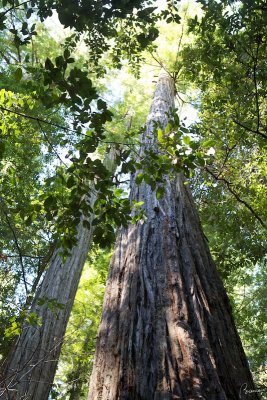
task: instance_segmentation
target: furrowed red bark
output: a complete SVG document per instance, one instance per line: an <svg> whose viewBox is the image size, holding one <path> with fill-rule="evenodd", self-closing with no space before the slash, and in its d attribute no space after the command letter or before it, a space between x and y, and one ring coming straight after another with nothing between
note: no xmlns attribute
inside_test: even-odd
<svg viewBox="0 0 267 400"><path fill-rule="evenodd" d="M253 390L253 384L249 368L232 316L229 301L211 256L188 186L184 185L183 175L179 175L175 180L166 179L164 196L158 201L155 194L147 184L132 185L131 198L138 202L143 201L147 218L144 223L139 222L119 231L109 274L97 344L94 366L89 387L89 400L194 400L198 399L217 400L258 399L257 393L244 393L245 387ZM161 72L147 122L147 129L143 136L141 155L145 148L156 148L156 140L153 133L153 121L158 121L164 126L167 122L167 113L174 105L174 85L171 77Z"/></svg>
<svg viewBox="0 0 267 400"><path fill-rule="evenodd" d="M6 400L10 399L19 400L47 400L54 378L66 328L84 264L91 245L93 233L93 226L89 229L83 226L84 215L82 216L77 231L77 245L72 248L70 254L64 263L60 254L61 249L56 250L53 255L48 269L33 301L30 312L35 313L41 318L42 325L38 327L24 324L21 334L14 345L8 358L2 366L0 373L0 399ZM113 167L116 152L112 150L106 160L106 164ZM54 300L59 303L64 307L51 310L49 300ZM92 208L97 195L92 191L91 196L88 200ZM44 305L40 305L40 299L47 299ZM93 214L86 220L90 223L93 218Z"/></svg>

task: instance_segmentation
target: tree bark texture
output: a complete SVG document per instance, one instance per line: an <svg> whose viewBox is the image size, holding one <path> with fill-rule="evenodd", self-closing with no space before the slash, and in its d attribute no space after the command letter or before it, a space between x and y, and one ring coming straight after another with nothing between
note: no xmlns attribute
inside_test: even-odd
<svg viewBox="0 0 267 400"><path fill-rule="evenodd" d="M50 265L46 273L43 281L36 295L30 311L37 314L42 320L42 326L34 326L24 325L21 334L18 338L10 354L2 372L1 380L0 399L20 399L43 400L47 399L52 385L68 320L80 278L81 273L88 253L93 233L83 226L81 221L77 231L78 241L77 245L71 250L71 254L64 263L58 249L53 256ZM39 299L55 300L63 305L63 309L55 308L54 310L49 308L49 301L43 305L39 305Z"/></svg>
<svg viewBox="0 0 267 400"><path fill-rule="evenodd" d="M77 245L71 249L71 253L63 263L59 248L54 252L50 265L36 294L29 312L35 313L42 319L42 326L24 325L21 334L18 338L0 372L0 399L29 400L47 400L49 395L56 371L64 336L83 267L91 245L93 233L93 226L90 230L82 224L86 217L82 216L77 231ZM111 150L105 161L106 168L114 168L115 150ZM55 307L53 311L49 305L49 300L54 300L63 305L63 309ZM92 191L89 201L92 208L96 199L97 193ZM48 299L45 304L40 305L40 299ZM86 221L92 222L93 214Z"/></svg>
<svg viewBox="0 0 267 400"><path fill-rule="evenodd" d="M143 201L147 220L143 223L139 223L121 229L118 234L113 258L111 262L98 338L94 365L89 388L89 400L194 400L199 399L216 400L259 399L256 393L243 395L243 385L247 383L247 388L254 389L249 367L232 317L229 301L211 256L188 186L184 185L184 180L182 174L172 181L166 177L165 193L159 202L150 186L144 183L139 186L133 185L131 191L131 198L138 202ZM143 136L141 154L145 148L156 148L156 140L153 131L153 121L160 121L162 125L166 125L168 119L166 114L174 105L174 86L172 78L165 73L161 72L147 122L147 129Z"/></svg>

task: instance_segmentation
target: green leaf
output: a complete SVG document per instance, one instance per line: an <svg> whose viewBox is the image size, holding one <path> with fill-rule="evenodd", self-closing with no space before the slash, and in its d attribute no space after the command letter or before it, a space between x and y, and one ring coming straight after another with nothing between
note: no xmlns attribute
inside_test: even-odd
<svg viewBox="0 0 267 400"><path fill-rule="evenodd" d="M70 55L70 51L67 49L65 49L64 52L64 57L66 61L68 59Z"/></svg>
<svg viewBox="0 0 267 400"><path fill-rule="evenodd" d="M47 70L51 70L55 67L54 66L52 62L48 57L45 62L45 69Z"/></svg>
<svg viewBox="0 0 267 400"><path fill-rule="evenodd" d="M26 13L26 18L29 19L30 18L32 13L33 13L33 10L30 8L29 8Z"/></svg>
<svg viewBox="0 0 267 400"><path fill-rule="evenodd" d="M27 315L26 320L29 324L29 325L34 326L41 326L42 322L42 319L36 314L38 313L32 312Z"/></svg>
<svg viewBox="0 0 267 400"><path fill-rule="evenodd" d="M137 202L133 201L133 204L135 208L141 207L144 203L143 201Z"/></svg>
<svg viewBox="0 0 267 400"><path fill-rule="evenodd" d="M22 74L23 76L22 71L22 69L21 68L17 68L17 69L14 74L15 79L18 83L22 78Z"/></svg>
<svg viewBox="0 0 267 400"><path fill-rule="evenodd" d="M196 159L197 163L199 166L204 167L205 165L205 160L201 155L197 155Z"/></svg>
<svg viewBox="0 0 267 400"><path fill-rule="evenodd" d="M185 144L188 145L189 145L191 140L189 136L184 136L182 139Z"/></svg>
<svg viewBox="0 0 267 400"><path fill-rule="evenodd" d="M163 133L161 128L159 128L157 132L157 136L159 143L162 143L163 141Z"/></svg>
<svg viewBox="0 0 267 400"><path fill-rule="evenodd" d="M209 148L215 146L217 144L216 140L212 139L207 139L209 140L204 140L201 144L202 147L205 148Z"/></svg>
<svg viewBox="0 0 267 400"><path fill-rule="evenodd" d="M171 126L169 122L166 126L165 131L166 134L169 134L171 130Z"/></svg>
<svg viewBox="0 0 267 400"><path fill-rule="evenodd" d="M11 326L6 329L5 329L4 333L6 337L10 337L18 335L21 333L21 329L20 325L16 322L14 322L16 321L12 322Z"/></svg>
<svg viewBox="0 0 267 400"><path fill-rule="evenodd" d="M141 184L141 182L142 182L144 178L144 174L142 173L140 173L136 176L135 181L137 185Z"/></svg>
<svg viewBox="0 0 267 400"><path fill-rule="evenodd" d="M45 199L44 204L44 208L47 210L49 210L52 205L55 205L56 202L56 198L54 196L50 195Z"/></svg>
<svg viewBox="0 0 267 400"><path fill-rule="evenodd" d="M90 230L91 229L91 225L89 221L87 220L83 220L83 226L89 229Z"/></svg>
<svg viewBox="0 0 267 400"><path fill-rule="evenodd" d="M70 188L74 186L75 184L75 179L73 175L71 175L67 180L66 184L67 188Z"/></svg>
<svg viewBox="0 0 267 400"><path fill-rule="evenodd" d="M114 195L117 197L120 197L122 195L123 191L124 190L120 188L116 188L114 191Z"/></svg>
<svg viewBox="0 0 267 400"><path fill-rule="evenodd" d="M100 110L105 110L107 107L106 102L101 99L98 99L97 102L97 108Z"/></svg>
<svg viewBox="0 0 267 400"><path fill-rule="evenodd" d="M157 200L160 200L162 197L165 191L164 187L161 186L157 188L156 192L156 196Z"/></svg>
<svg viewBox="0 0 267 400"><path fill-rule="evenodd" d="M64 64L64 60L63 56L57 56L55 60L57 67L61 68Z"/></svg>

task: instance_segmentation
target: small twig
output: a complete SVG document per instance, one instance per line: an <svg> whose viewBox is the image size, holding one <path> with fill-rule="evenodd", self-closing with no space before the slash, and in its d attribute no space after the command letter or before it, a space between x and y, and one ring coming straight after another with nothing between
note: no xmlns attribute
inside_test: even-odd
<svg viewBox="0 0 267 400"><path fill-rule="evenodd" d="M61 163L65 165L65 167L69 167L68 166L62 159L58 153L54 146L51 142L46 133L43 129L41 125L41 123L38 119L37 121L38 125L45 139L53 151L56 156L60 161Z"/></svg>
<svg viewBox="0 0 267 400"><path fill-rule="evenodd" d="M107 141L99 140L103 143L108 144L116 144L128 146L135 146L139 143L127 143L123 142L111 141Z"/></svg>
<svg viewBox="0 0 267 400"><path fill-rule="evenodd" d="M3 211L4 212L7 223L12 233L16 247L18 251L22 273L23 280L26 293L26 296L28 293L28 288L26 278L26 274L23 261L23 258L20 246L14 229L10 221L7 213L5 210L5 203L2 197L0 197L2 204L4 204Z"/></svg>
<svg viewBox="0 0 267 400"><path fill-rule="evenodd" d="M181 29L181 33L178 44L177 49L175 63L175 65L177 69L177 64L180 50L182 42L182 41L184 34L184 27L185 23L183 23ZM176 82L177 78L179 74L180 70L177 70L173 75L173 79L176 84ZM187 17L188 9L188 5L184 16L186 20Z"/></svg>
<svg viewBox="0 0 267 400"><path fill-rule="evenodd" d="M48 121L42 119L38 117L35 117L21 113L20 112L9 109L2 106L0 106L0 108L1 110L9 112L27 119L33 120L39 123L43 123L48 125L53 126L59 129L76 133L80 135L87 136L87 135L76 131L76 130ZM102 143L113 144L118 144L130 146L134 146L137 144L135 143L128 143L112 141L106 141L99 139Z"/></svg>
<svg viewBox="0 0 267 400"><path fill-rule="evenodd" d="M150 53L151 57L155 60L153 61L156 61L161 68L164 69L164 70L167 74L171 76L169 72L166 68L163 63L160 59L161 58L157 59L156 57L151 51Z"/></svg>
<svg viewBox="0 0 267 400"><path fill-rule="evenodd" d="M240 42L236 37L235 39L240 46L243 51L252 59L254 58L253 52L251 53L249 52L248 47L244 47L242 43L243 42Z"/></svg>

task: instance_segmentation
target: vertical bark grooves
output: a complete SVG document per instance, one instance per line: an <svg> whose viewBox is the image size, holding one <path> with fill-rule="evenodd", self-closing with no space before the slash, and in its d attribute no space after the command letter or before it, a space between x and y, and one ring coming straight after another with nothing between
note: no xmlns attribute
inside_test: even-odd
<svg viewBox="0 0 267 400"><path fill-rule="evenodd" d="M47 399L52 385L63 340L67 324L82 270L90 245L93 233L83 226L81 219L77 232L78 243L71 251L71 255L67 257L67 260L63 263L58 250L53 255L49 268L46 273L43 281L36 295L30 311L36 313L42 320L42 324L40 327L24 325L21 335L18 338L1 373L1 380L0 399L22 399L43 400ZM53 299L64 306L63 310L55 307L54 311L48 308L48 303L40 306L38 300L44 298L49 300Z"/></svg>
<svg viewBox="0 0 267 400"><path fill-rule="evenodd" d="M240 399L243 384L247 383L247 387L254 388L247 361L234 324L228 299L211 257L189 189L180 174L174 182L166 178L165 193L161 200L157 201L155 194L148 185L132 186L131 198L137 201L143 201L147 220L121 229L118 234L113 258L111 262L104 302L102 319L100 324L94 365L89 388L89 400L169 400L173 399L194 400L198 399L217 400L225 400ZM163 126L168 122L166 113L174 105L174 91L172 79L165 73L161 73L147 122L147 129L143 136L142 154L145 148L156 148L156 140L153 134L153 120L159 120ZM257 393L246 394L246 399L258 399Z"/></svg>

